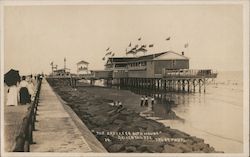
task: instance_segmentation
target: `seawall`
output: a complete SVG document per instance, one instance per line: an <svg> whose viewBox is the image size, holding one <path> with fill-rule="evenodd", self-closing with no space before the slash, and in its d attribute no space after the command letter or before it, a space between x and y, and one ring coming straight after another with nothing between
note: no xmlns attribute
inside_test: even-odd
<svg viewBox="0 0 250 157"><path fill-rule="evenodd" d="M158 122L141 117L139 113L128 107L127 108L125 103L122 108L109 105L113 100L102 97L101 93L102 93L101 89L95 91L95 93L88 92L88 90L83 87L74 89L67 85L61 80L54 80L53 87L57 94L65 101L86 125L89 129L108 151L109 152L143 152L178 153L194 152L217 153L209 144L204 143L204 140L187 134L178 130L169 128ZM129 98L133 95L127 93L126 97ZM110 92L112 96L118 94ZM135 104L131 104L129 105L135 106Z"/></svg>

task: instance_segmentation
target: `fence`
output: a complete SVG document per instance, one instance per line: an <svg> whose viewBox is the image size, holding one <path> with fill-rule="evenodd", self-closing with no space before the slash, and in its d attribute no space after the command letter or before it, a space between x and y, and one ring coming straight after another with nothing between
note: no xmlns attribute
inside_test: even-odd
<svg viewBox="0 0 250 157"><path fill-rule="evenodd" d="M33 144L34 144L33 139L33 131L35 130L35 126L37 110L38 105L42 79L40 78L38 78L37 87L37 91L35 95L35 98L33 102L29 108L27 113L23 120L18 136L16 138L16 143L13 152L29 152L30 150L30 145Z"/></svg>

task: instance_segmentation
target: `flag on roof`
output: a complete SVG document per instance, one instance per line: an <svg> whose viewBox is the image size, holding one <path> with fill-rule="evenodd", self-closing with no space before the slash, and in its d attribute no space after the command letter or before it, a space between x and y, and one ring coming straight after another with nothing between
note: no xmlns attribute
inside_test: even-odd
<svg viewBox="0 0 250 157"><path fill-rule="evenodd" d="M146 47L146 45L141 45L137 50L141 49L145 49Z"/></svg>
<svg viewBox="0 0 250 157"><path fill-rule="evenodd" d="M128 46L129 47L131 47L132 46L131 41Z"/></svg>
<svg viewBox="0 0 250 157"><path fill-rule="evenodd" d="M187 42L184 46L184 48L187 48L189 45Z"/></svg>
<svg viewBox="0 0 250 157"><path fill-rule="evenodd" d="M135 47L130 50L131 51L135 51L137 47Z"/></svg>
<svg viewBox="0 0 250 157"><path fill-rule="evenodd" d="M111 51L107 53L106 52L105 56L113 54L112 53L112 51Z"/></svg>
<svg viewBox="0 0 250 157"><path fill-rule="evenodd" d="M128 54L136 54L137 53L135 48L134 50L132 49L129 51L125 53Z"/></svg>
<svg viewBox="0 0 250 157"><path fill-rule="evenodd" d="M141 52L139 51L143 52L147 52L147 48L146 50L145 48L141 46L139 49L138 48L136 52Z"/></svg>
<svg viewBox="0 0 250 157"><path fill-rule="evenodd" d="M137 52L137 48L140 46L138 44L136 45L131 49L130 49L128 52L126 48L126 54L136 54Z"/></svg>
<svg viewBox="0 0 250 157"><path fill-rule="evenodd" d="M128 51L127 50L126 54L132 54L132 50Z"/></svg>

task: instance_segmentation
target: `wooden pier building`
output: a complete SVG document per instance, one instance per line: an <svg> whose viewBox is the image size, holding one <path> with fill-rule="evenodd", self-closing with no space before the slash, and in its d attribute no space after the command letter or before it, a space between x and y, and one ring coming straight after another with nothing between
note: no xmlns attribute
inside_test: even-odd
<svg viewBox="0 0 250 157"><path fill-rule="evenodd" d="M91 71L91 74L84 75L80 75L71 79L86 79L90 80L93 84L95 80L104 79L109 86L113 85L118 86L122 88L134 89L140 89L162 91L185 92L206 91L206 87L213 79L217 77L217 73L210 69L205 69L199 70L189 69L189 58L184 55L184 52L181 54L171 51L164 52L147 55L136 57L109 57L105 65L105 70L99 70Z"/></svg>
<svg viewBox="0 0 250 157"><path fill-rule="evenodd" d="M202 87L204 92L206 91L206 87L213 79L217 77L217 73L213 72L211 69L197 70L189 69L189 58L184 55L184 51L180 54L170 51L164 52L153 54L136 57L110 57L107 62L105 66L107 80L113 80L111 81L107 81L109 84L110 82L114 85L118 85L122 87L135 88L147 89L169 91L178 91L195 92L197 88L201 93ZM98 78L98 72L93 71L94 76ZM104 77L105 73L102 73Z"/></svg>

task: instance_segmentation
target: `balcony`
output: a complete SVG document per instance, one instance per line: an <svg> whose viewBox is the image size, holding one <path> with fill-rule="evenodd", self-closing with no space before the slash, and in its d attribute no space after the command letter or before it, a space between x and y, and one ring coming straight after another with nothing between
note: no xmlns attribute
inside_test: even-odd
<svg viewBox="0 0 250 157"><path fill-rule="evenodd" d="M134 67L130 66L129 65L128 70L135 70L133 71L140 70L147 70L147 67L145 66L132 66Z"/></svg>
<svg viewBox="0 0 250 157"><path fill-rule="evenodd" d="M172 70L163 69L162 74L163 77L166 78L216 78L217 76L217 72L215 72L210 69L200 70L188 69Z"/></svg>

